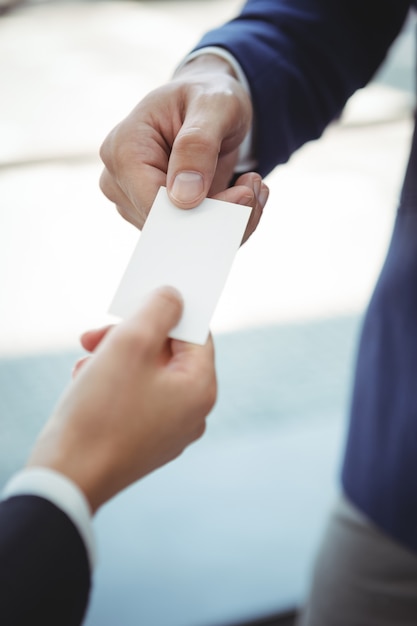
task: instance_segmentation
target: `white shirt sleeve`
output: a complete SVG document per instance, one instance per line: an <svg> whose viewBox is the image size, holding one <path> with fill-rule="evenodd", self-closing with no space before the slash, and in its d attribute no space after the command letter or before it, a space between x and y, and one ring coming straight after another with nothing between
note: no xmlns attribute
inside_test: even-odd
<svg viewBox="0 0 417 626"><path fill-rule="evenodd" d="M213 54L227 61L232 67L239 81L250 95L250 88L245 74L242 68L234 56L225 49L215 46L211 46L200 49L189 54L180 64L176 69L174 75L187 63L193 59L205 54ZM235 169L235 173L251 171L256 169L257 163L253 156L253 148L252 144L253 136L253 128L250 128L239 149L238 161Z"/></svg>
<svg viewBox="0 0 417 626"><path fill-rule="evenodd" d="M90 507L83 493L73 482L63 475L50 469L39 467L35 467L22 470L13 476L6 485L1 496L1 500L20 495L33 495L41 497L49 501L64 512L76 527L86 547L91 570L93 570L96 563L96 545L92 522L92 515Z"/></svg>

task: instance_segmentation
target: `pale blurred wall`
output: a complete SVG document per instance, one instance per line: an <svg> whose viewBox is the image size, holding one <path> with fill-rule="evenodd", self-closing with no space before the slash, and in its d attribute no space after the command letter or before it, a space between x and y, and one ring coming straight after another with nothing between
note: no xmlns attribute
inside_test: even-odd
<svg viewBox="0 0 417 626"><path fill-rule="evenodd" d="M0 73L2 84L0 103L0 221L0 354L76 346L78 334L86 327L107 321L106 310L137 237L137 232L120 217L97 188L101 166L97 154L103 137L147 92L169 78L175 66L204 30L233 15L241 3L234 0L212 0L171 2L68 2L29 4L0 18ZM378 84L355 97L342 124L330 128L323 139L300 150L287 165L279 168L269 177L271 196L259 231L240 252L212 325L215 331L295 319L307 319L362 310L384 254L405 159L410 128L410 97L406 90ZM411 44L410 29L398 43L390 67L391 76L401 74L404 86L411 67L406 52Z"/></svg>

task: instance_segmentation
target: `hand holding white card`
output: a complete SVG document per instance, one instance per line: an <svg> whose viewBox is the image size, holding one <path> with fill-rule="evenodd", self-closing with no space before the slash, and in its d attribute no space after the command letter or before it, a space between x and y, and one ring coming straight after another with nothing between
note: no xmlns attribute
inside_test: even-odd
<svg viewBox="0 0 417 626"><path fill-rule="evenodd" d="M197 208L186 210L177 208L169 199L165 188L160 188L132 256L110 307L110 313L124 318L133 313L152 290L165 285L173 286L182 294L184 301L183 317L171 333L170 337L193 343L204 344L208 336L210 322L240 244L251 213L250 207L209 199L205 199Z"/></svg>

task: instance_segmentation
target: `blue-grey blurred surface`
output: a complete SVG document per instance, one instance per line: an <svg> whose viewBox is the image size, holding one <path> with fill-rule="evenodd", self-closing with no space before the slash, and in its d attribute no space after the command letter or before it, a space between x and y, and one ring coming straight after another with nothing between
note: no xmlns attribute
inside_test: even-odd
<svg viewBox="0 0 417 626"><path fill-rule="evenodd" d="M181 458L140 482L107 504L96 518L99 560L87 626L137 626L220 626L280 612L296 607L304 595L309 569L326 514L337 490L337 476L345 425L345 414L359 320L356 315L301 324L274 326L215 336L219 384L219 397L204 438L192 446ZM2 441L1 481L22 463L32 440L67 382L77 352L0 360L0 411L8 439Z"/></svg>

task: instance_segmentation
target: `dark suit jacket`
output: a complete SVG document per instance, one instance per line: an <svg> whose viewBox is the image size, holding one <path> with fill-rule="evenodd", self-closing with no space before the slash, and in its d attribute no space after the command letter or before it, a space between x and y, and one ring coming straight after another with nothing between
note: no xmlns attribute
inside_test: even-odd
<svg viewBox="0 0 417 626"><path fill-rule="evenodd" d="M16 496L0 503L0 623L4 626L75 626L81 624L87 605L90 587L90 568L84 543L74 525L63 512L45 499L34 496Z"/></svg>
<svg viewBox="0 0 417 626"><path fill-rule="evenodd" d="M225 48L237 58L249 81L256 120L256 156L258 160L258 171L264 176L278 164L287 160L296 149L307 141L318 137L329 123L339 115L347 99L353 92L367 83L383 60L389 47L400 31L412 2L408 0L248 0L239 17L227 24L206 34L196 47L217 46Z"/></svg>
<svg viewBox="0 0 417 626"><path fill-rule="evenodd" d="M417 3L410 0L248 0L240 16L224 26L207 33L197 47L220 46L232 53L241 64L250 85L255 115L255 153L261 174L266 175L278 164L286 161L299 146L319 136L327 125L338 116L350 95L369 81L384 59L391 44L399 33L410 10ZM415 138L390 249L365 319L359 348L348 439L342 474L343 488L350 499L383 530L417 553L417 145Z"/></svg>

